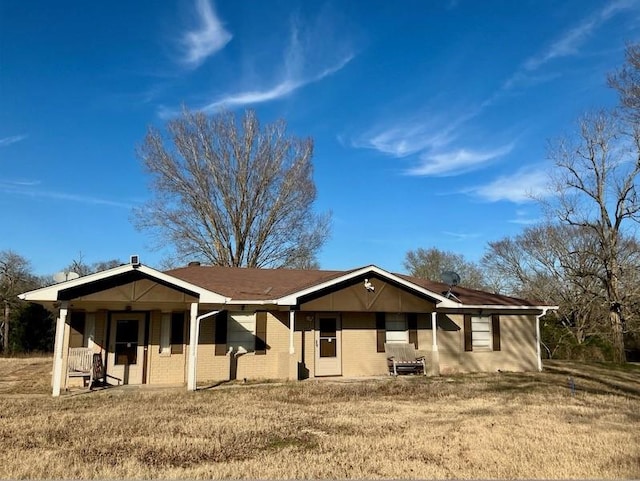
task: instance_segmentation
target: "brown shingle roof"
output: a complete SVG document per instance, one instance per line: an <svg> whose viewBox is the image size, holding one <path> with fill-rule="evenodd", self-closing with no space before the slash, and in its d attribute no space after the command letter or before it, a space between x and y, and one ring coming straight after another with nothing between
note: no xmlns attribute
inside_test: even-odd
<svg viewBox="0 0 640 481"><path fill-rule="evenodd" d="M360 269L344 271L318 270L240 268L214 266L190 266L167 271L165 273L235 300L272 300L337 278ZM528 306L540 305L525 300L456 286L451 292L464 304L471 305ZM444 297L449 287L445 284L400 274L393 274L403 279Z"/></svg>

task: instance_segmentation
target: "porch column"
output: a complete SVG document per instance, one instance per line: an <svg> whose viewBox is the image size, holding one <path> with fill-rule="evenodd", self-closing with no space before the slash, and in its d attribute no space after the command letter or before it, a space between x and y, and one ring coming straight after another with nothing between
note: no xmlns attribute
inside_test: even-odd
<svg viewBox="0 0 640 481"><path fill-rule="evenodd" d="M298 380L298 361L297 357L295 353L295 311L291 310L289 312L289 371L288 380Z"/></svg>
<svg viewBox="0 0 640 481"><path fill-rule="evenodd" d="M63 375L62 370L63 365L64 341L64 336L66 320L68 312L68 301L63 301L59 310L59 313L56 322L56 329L54 347L53 385L52 395L56 397L60 395L62 379Z"/></svg>
<svg viewBox="0 0 640 481"><path fill-rule="evenodd" d="M189 351L188 365L187 384L187 389L190 391L196 391L197 359L197 350L199 335L198 308L198 303L191 303L190 312L190 328Z"/></svg>
<svg viewBox="0 0 640 481"><path fill-rule="evenodd" d="M439 354L437 340L437 314L435 311L431 313L432 327L432 375L440 375Z"/></svg>
<svg viewBox="0 0 640 481"><path fill-rule="evenodd" d="M294 339L295 325L295 311L291 310L290 312L289 310L289 353L294 355L295 351Z"/></svg>

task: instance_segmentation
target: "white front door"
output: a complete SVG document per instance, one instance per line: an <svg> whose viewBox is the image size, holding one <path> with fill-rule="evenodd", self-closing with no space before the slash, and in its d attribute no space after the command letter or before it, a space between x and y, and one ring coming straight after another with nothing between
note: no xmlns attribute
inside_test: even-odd
<svg viewBox="0 0 640 481"><path fill-rule="evenodd" d="M342 374L341 363L341 320L338 314L318 314L316 318L315 341L315 376L337 376Z"/></svg>
<svg viewBox="0 0 640 481"><path fill-rule="evenodd" d="M107 382L114 384L142 384L143 380L145 315L144 313L113 313L111 318L109 352L107 370L108 377Z"/></svg>

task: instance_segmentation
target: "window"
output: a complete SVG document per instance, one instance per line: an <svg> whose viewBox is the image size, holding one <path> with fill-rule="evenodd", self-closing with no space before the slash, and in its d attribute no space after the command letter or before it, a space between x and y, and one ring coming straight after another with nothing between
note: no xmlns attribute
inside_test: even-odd
<svg viewBox="0 0 640 481"><path fill-rule="evenodd" d="M385 352L384 343L411 343L418 349L418 315L415 313L402 314L404 313L386 313L378 312L376 315L376 346L377 352Z"/></svg>
<svg viewBox="0 0 640 481"><path fill-rule="evenodd" d="M248 352L253 352L255 348L256 320L256 316L254 312L229 312L228 318L227 337L227 349L232 348L234 353L241 347Z"/></svg>
<svg viewBox="0 0 640 481"><path fill-rule="evenodd" d="M489 316L472 316L471 319L472 343L472 348L474 351L483 350L492 350L492 328L491 330L492 318Z"/></svg>
<svg viewBox="0 0 640 481"><path fill-rule="evenodd" d="M185 319L184 312L173 312L171 318L171 336L170 340L171 346L171 354L182 354L184 347L184 328L185 326L184 317Z"/></svg>
<svg viewBox="0 0 640 481"><path fill-rule="evenodd" d="M407 328L407 321L404 314L393 314L387 313L385 317L386 343L409 343L409 334Z"/></svg>
<svg viewBox="0 0 640 481"><path fill-rule="evenodd" d="M166 312L162 314L161 329L160 352L160 356L168 356L172 354L179 354L183 353L185 336L184 334L185 328L185 319L184 312L174 312L172 313Z"/></svg>
<svg viewBox="0 0 640 481"><path fill-rule="evenodd" d="M70 315L70 328L69 347L85 347L85 325L86 315L84 311L72 311Z"/></svg>
<svg viewBox="0 0 640 481"><path fill-rule="evenodd" d="M465 351L500 351L500 320L498 315L492 315L486 316L464 315L464 335Z"/></svg>
<svg viewBox="0 0 640 481"><path fill-rule="evenodd" d="M215 356L225 356L231 348L236 353L241 346L247 352L253 352L257 355L265 355L269 347L267 343L267 311L249 312L231 312L224 310L215 316L214 327L214 342L215 346L214 353Z"/></svg>
<svg viewBox="0 0 640 481"><path fill-rule="evenodd" d="M115 365L128 365L137 363L138 333L139 335L139 321L136 319L118 319L116 326L115 353Z"/></svg>

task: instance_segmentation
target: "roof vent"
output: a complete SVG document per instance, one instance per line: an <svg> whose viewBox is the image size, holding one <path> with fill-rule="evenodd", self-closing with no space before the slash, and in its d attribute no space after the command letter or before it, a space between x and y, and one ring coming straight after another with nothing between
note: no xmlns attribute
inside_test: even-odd
<svg viewBox="0 0 640 481"><path fill-rule="evenodd" d="M202 264L198 261L192 261L188 263L188 267L196 267L201 265Z"/></svg>

